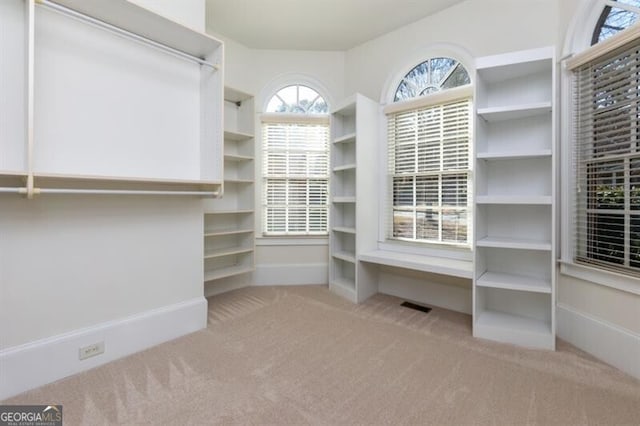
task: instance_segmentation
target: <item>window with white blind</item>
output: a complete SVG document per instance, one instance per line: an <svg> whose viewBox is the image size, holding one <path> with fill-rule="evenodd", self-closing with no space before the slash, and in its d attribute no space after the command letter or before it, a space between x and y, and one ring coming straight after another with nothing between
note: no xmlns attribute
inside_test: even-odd
<svg viewBox="0 0 640 426"><path fill-rule="evenodd" d="M471 226L471 146L472 135L471 116L472 110L471 89L467 72L457 61L447 58L434 58L415 67L399 84L394 100L405 100L408 93L417 98L392 105L386 109L388 125L389 214L387 235L389 239L419 242L468 246ZM450 93L437 93L445 90Z"/></svg>
<svg viewBox="0 0 640 426"><path fill-rule="evenodd" d="M304 86L290 86L279 91L270 101L268 111L273 107L273 113L262 115L263 157L263 234L269 236L281 236L328 235L329 185L329 120L325 101L314 90Z"/></svg>
<svg viewBox="0 0 640 426"><path fill-rule="evenodd" d="M603 53L574 69L575 110L574 115L576 193L575 208L575 261L606 269L640 276L640 41L636 39L612 50L605 48Z"/></svg>

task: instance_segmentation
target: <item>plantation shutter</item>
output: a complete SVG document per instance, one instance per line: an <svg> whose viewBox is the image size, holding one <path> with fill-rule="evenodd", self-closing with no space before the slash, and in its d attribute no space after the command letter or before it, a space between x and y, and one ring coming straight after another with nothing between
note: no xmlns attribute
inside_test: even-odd
<svg viewBox="0 0 640 426"><path fill-rule="evenodd" d="M329 199L328 195L329 163L329 122L325 119L320 122L264 122L262 131L263 137L263 222L265 235L320 235L327 234L328 226L328 211Z"/></svg>
<svg viewBox="0 0 640 426"><path fill-rule="evenodd" d="M471 99L467 98L436 105L431 105L388 114L388 161L390 197L388 228L388 238L468 245L471 218L470 179Z"/></svg>
<svg viewBox="0 0 640 426"><path fill-rule="evenodd" d="M640 272L640 143L639 135L640 115L640 43L636 40L590 60L574 69L574 78L576 102L574 130L575 144L574 162L576 181L575 220L575 261L592 264L605 269L622 270L636 274Z"/></svg>

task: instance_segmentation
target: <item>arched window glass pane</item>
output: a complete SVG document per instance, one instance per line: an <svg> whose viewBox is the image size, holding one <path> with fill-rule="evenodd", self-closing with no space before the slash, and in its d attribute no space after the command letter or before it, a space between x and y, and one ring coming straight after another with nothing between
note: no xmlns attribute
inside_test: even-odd
<svg viewBox="0 0 640 426"><path fill-rule="evenodd" d="M602 13L594 30L591 43L592 45L596 44L633 25L638 19L640 12L640 0L614 0L617 5L613 6L608 4L604 7Z"/></svg>
<svg viewBox="0 0 640 426"><path fill-rule="evenodd" d="M403 78L396 91L394 98L394 102L413 98L436 92L443 90L465 85L470 83L470 78L468 73L464 67L457 61L453 59L444 57L432 58L418 65L414 68Z"/></svg>
<svg viewBox="0 0 640 426"><path fill-rule="evenodd" d="M279 90L271 99L267 105L267 112L278 113L315 114L324 114L328 113L328 105L322 96L316 91L306 86L300 85L291 85Z"/></svg>

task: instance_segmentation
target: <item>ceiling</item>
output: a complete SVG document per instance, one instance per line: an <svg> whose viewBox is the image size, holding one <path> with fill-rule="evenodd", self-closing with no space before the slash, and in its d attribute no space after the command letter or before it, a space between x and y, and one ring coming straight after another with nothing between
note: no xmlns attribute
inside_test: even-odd
<svg viewBox="0 0 640 426"><path fill-rule="evenodd" d="M346 50L398 28L440 11L464 0L207 0L207 28L209 32L226 36L251 48L262 49L326 50Z"/></svg>

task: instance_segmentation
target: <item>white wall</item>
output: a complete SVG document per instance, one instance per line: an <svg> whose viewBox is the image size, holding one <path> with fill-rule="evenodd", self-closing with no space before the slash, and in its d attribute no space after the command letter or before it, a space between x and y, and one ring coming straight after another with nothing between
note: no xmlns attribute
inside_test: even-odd
<svg viewBox="0 0 640 426"><path fill-rule="evenodd" d="M202 201L194 197L166 198L162 197L42 196L29 201L14 195L0 195L0 371L0 399L16 393L91 367L202 327L206 326L206 301L203 297L202 233L203 229ZM194 28L204 28L204 0L190 0L186 2L144 1L166 17L180 11L178 18ZM78 345L101 341L105 341L106 353L87 361L78 361ZM181 318L180 325L172 320Z"/></svg>
<svg viewBox="0 0 640 426"><path fill-rule="evenodd" d="M80 197L41 198L29 200L7 195L0 197L0 228L0 350L174 304L202 296L202 209L200 200L192 199L84 196Z"/></svg>
<svg viewBox="0 0 640 426"><path fill-rule="evenodd" d="M462 48L475 57L516 50L552 45L556 43L557 0L467 0L443 11L370 41L348 51L346 57L346 93L359 92L373 99L379 100L386 81L408 65L417 65L416 58L429 55L429 47L441 44L452 44Z"/></svg>
<svg viewBox="0 0 640 426"><path fill-rule="evenodd" d="M198 31L205 32L205 11L206 7L205 0L182 0L178 1L174 0L129 0L158 14L173 20Z"/></svg>

